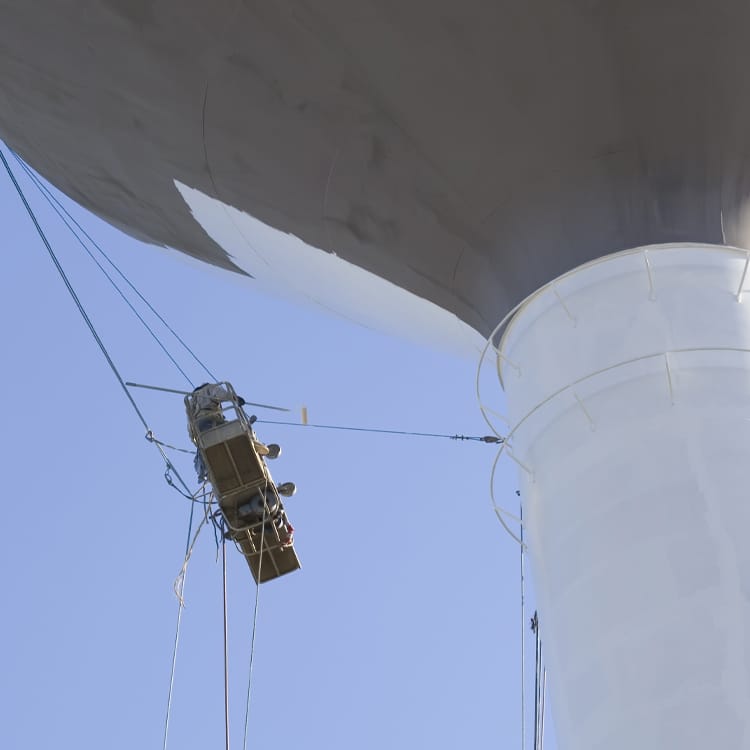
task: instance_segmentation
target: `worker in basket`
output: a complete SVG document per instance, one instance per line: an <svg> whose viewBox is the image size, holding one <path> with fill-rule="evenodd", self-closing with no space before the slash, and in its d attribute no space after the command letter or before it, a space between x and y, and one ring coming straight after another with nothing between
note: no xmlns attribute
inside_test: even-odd
<svg viewBox="0 0 750 750"><path fill-rule="evenodd" d="M293 544L294 529L287 518L278 496L268 488L259 488L255 494L238 507L237 512L240 521L246 522L255 535L263 534L269 544L277 535L283 547ZM293 483L289 482L277 487L278 491L288 485L292 495L295 488Z"/></svg>
<svg viewBox="0 0 750 750"><path fill-rule="evenodd" d="M221 383L204 383L194 389L189 401L191 411L192 423L199 432L204 432L226 422L222 405L224 403L235 403L232 393ZM251 427L251 433L254 447L259 456L269 459L276 459L281 453L280 445L274 443L266 445L257 439L257 435ZM205 482L208 478L207 471L200 450L196 450L194 465L199 482ZM287 482L279 485L277 489L280 495L289 497L294 494L296 490L295 484ZM246 404L245 399L236 395L236 406L240 409ZM247 418L250 425L257 421L257 417L253 415ZM190 428L191 439L195 442L195 436Z"/></svg>

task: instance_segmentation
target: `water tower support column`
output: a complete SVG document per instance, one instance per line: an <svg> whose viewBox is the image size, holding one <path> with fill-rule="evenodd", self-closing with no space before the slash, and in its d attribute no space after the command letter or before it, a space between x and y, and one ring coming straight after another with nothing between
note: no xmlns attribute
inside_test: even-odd
<svg viewBox="0 0 750 750"><path fill-rule="evenodd" d="M750 748L750 346L750 292L745 300L742 286L749 282L747 253L730 248L693 245L646 247L604 258L570 272L536 293L519 308L497 343L498 369L508 400L512 427L508 447L529 472L521 471L526 529L550 671L554 717L561 750L704 750L708 747Z"/></svg>

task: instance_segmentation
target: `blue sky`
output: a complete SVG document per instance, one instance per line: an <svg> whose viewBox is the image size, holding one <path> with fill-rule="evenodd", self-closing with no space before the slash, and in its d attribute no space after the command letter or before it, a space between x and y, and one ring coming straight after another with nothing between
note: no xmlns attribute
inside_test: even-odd
<svg viewBox="0 0 750 750"><path fill-rule="evenodd" d="M519 747L519 669L518 552L491 512L488 484L495 448L480 443L259 425L260 439L282 444L283 456L270 466L277 481L296 481L299 493L286 504L303 570L261 587L248 747L395 748ZM3 593L0 746L10 748L73 747L161 747L177 603L171 587L183 561L189 504L164 482L162 462L91 338L4 173L0 177L0 202L6 258L0 301L5 339L3 444L6 514L0 557ZM169 252L136 242L69 204L69 208L220 379L230 380L246 399L309 409L311 422L446 433L487 434L474 394L475 362L380 334L335 317L268 297L248 282L186 262ZM200 535L188 570L170 730L169 748L220 747L224 737L221 576L213 534L207 529ZM27 192L76 288L125 379L181 389L187 385L26 180ZM228 547L232 747L241 747L254 584L240 553ZM168 443L189 447L181 397L144 391L135 394L154 433ZM515 504L515 468L502 467L498 499ZM206 378L164 333L163 338L197 383ZM183 476L193 482L190 457L171 456Z"/></svg>

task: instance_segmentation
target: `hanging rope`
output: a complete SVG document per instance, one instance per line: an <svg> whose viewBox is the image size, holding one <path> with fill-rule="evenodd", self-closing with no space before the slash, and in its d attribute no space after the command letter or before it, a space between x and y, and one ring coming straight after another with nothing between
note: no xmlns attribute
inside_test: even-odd
<svg viewBox="0 0 750 750"><path fill-rule="evenodd" d="M161 341L135 309L121 289L93 255L81 237L82 234L106 261L133 292L212 380L217 380L215 376L193 350L139 290L103 249L80 224L51 192L33 171L18 155L11 151L16 161L28 176L51 207L116 290L180 372L194 386L191 380L173 358Z"/></svg>
<svg viewBox="0 0 750 750"><path fill-rule="evenodd" d="M163 750L167 750L170 719L173 694L180 634L182 613L184 606L184 589L186 577L187 565L192 549L191 541L195 504L191 504L185 552L185 562L178 578L180 580L178 598L178 606L172 654L164 728L163 743ZM174 588L177 593L176 583Z"/></svg>
<svg viewBox="0 0 750 750"><path fill-rule="evenodd" d="M535 611L530 623L532 632L534 633L536 638L535 661L535 688L534 711L534 750L543 750L544 724L546 684L546 669L543 662L542 642L540 634L538 612Z"/></svg>
<svg viewBox="0 0 750 750"><path fill-rule="evenodd" d="M244 723L243 740L243 750L247 750L247 743L249 718L251 699L251 694L252 676L257 625L259 602L260 583L262 579L262 567L264 547L265 525L267 514L267 505L264 500L263 507L258 572L256 587L251 639L246 700Z"/></svg>
<svg viewBox="0 0 750 750"><path fill-rule="evenodd" d="M523 506L522 501L519 504L519 514L521 523L520 530L520 610L521 632L521 667L520 671L521 685L520 695L521 709L521 750L525 750L525 642L526 632L525 609L525 591L524 572L525 546L523 540L523 534L524 530L523 521Z"/></svg>
<svg viewBox="0 0 750 750"><path fill-rule="evenodd" d="M539 750L543 750L544 736L545 701L546 691L546 667L542 664L542 674L541 697L541 704L539 714L540 718L539 739Z"/></svg>
<svg viewBox="0 0 750 750"><path fill-rule="evenodd" d="M184 588L188 563L201 529L208 519L212 517L210 513L211 499L204 482L199 491L203 493L204 517L197 529L194 536L192 536L192 528L194 517L195 503L191 504L191 509L187 535L184 562L174 584L174 588L178 601L178 607L169 682L163 741L163 750L167 750L169 725L170 721L173 693L180 633L182 612L184 607Z"/></svg>
<svg viewBox="0 0 750 750"><path fill-rule="evenodd" d="M202 529L209 519L209 515L210 501L203 500L205 506L204 517L201 521L187 547L182 566L174 582L173 587L174 591L179 603L180 607L184 607L184 598L183 594L185 578L189 561L191 557L196 543Z"/></svg>
<svg viewBox="0 0 750 750"><path fill-rule="evenodd" d="M230 743L229 726L229 675L228 632L227 599L227 576L226 553L226 539L222 532L222 573L223 593L223 633L224 655L224 697L225 719L225 749L229 750ZM223 533L224 528L222 523L222 531Z"/></svg>
<svg viewBox="0 0 750 750"><path fill-rule="evenodd" d="M534 699L534 725L533 746L534 750L540 750L540 735L541 721L540 717L541 699L541 665L542 661L541 654L541 643L539 629L538 613L536 609L531 619L530 626L532 631L535 635L535 676Z"/></svg>

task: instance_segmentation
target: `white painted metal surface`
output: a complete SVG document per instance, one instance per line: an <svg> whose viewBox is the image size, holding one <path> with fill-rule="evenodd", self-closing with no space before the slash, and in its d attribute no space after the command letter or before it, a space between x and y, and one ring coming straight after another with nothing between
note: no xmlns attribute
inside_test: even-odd
<svg viewBox="0 0 750 750"><path fill-rule="evenodd" d="M500 370L510 406L511 451L531 472L521 471L527 534L539 598L559 744L563 750L629 750L750 748L750 491L747 480L750 463L750 297L743 299L747 254L726 247L669 245L616 254L575 270L542 289L521 306L502 337Z"/></svg>
<svg viewBox="0 0 750 750"><path fill-rule="evenodd" d="M175 180L176 186L197 220L209 236L228 253L235 264L254 278L254 283L266 292L305 304L316 306L365 326L466 356L477 357L484 342L479 334L456 316L433 303L363 269L332 253L310 246L294 235L276 230L248 214Z"/></svg>

